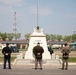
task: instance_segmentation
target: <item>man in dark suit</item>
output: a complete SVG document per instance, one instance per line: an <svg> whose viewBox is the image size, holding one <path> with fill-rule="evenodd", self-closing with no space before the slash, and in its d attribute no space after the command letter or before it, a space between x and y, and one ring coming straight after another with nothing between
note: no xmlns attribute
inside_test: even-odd
<svg viewBox="0 0 76 75"><path fill-rule="evenodd" d="M6 48L5 46L2 50L3 55L4 53L4 62L3 69L6 69L6 63L8 60L8 68L11 69L11 50L8 43L6 43Z"/></svg>
<svg viewBox="0 0 76 75"><path fill-rule="evenodd" d="M38 45L33 48L33 52L35 56L35 69L39 68L38 67L38 61L40 65L40 69L42 69L42 55L44 52L44 51L43 47L41 47L39 42L36 44Z"/></svg>

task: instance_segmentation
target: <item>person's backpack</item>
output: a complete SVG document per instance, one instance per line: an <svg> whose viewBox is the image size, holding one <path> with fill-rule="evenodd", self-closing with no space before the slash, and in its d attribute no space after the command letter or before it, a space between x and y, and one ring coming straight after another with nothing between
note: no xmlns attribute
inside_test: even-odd
<svg viewBox="0 0 76 75"><path fill-rule="evenodd" d="M63 52L63 59L68 59L69 55L66 51L64 54Z"/></svg>

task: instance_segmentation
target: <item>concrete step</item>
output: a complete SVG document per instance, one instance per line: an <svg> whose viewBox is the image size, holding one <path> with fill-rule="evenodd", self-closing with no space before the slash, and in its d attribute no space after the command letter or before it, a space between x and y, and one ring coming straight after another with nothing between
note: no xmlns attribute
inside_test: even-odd
<svg viewBox="0 0 76 75"><path fill-rule="evenodd" d="M14 63L12 64L15 65L34 65L35 61L36 60L24 59L15 59ZM43 64L46 65L60 65L61 64L59 59L46 59L48 60L43 60Z"/></svg>

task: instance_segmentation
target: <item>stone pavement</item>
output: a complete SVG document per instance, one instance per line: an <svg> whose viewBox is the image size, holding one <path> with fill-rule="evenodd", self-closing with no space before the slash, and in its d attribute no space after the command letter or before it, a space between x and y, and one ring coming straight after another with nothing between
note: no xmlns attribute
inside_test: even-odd
<svg viewBox="0 0 76 75"><path fill-rule="evenodd" d="M69 66L68 70L63 70L61 69L61 65L43 65L43 69L41 71L40 69L36 70L34 69L34 65L12 65L12 69L3 69L3 67L4 66L0 65L0 75L76 75L76 66L74 65L69 65Z"/></svg>

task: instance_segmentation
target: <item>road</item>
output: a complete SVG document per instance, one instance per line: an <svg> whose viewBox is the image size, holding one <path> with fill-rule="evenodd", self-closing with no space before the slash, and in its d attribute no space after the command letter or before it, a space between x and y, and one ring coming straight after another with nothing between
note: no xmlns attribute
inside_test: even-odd
<svg viewBox="0 0 76 75"><path fill-rule="evenodd" d="M12 69L8 70L10 69L5 69L1 68L3 67L1 64L0 69L0 75L76 75L76 66L72 65L68 67L70 68L67 70L63 70L62 71L61 66L57 65L59 66L55 65L57 66L49 65L43 65L43 69L41 71L40 69L36 70L34 69L34 65L28 65L22 66L24 65L20 66L22 65L12 66Z"/></svg>

